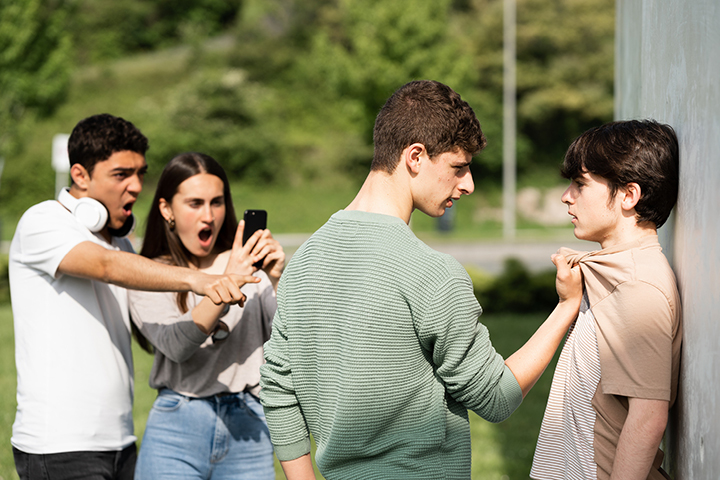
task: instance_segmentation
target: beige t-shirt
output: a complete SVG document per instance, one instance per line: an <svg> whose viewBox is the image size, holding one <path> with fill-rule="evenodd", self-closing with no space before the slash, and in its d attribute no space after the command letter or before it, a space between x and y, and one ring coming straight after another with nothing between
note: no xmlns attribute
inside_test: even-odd
<svg viewBox="0 0 720 480"><path fill-rule="evenodd" d="M627 397L666 400L672 405L676 399L682 332L680 299L674 274L663 254L656 235L651 235L632 242L589 253L577 252L567 249L559 250L571 264L580 264L591 309L596 321L596 331L601 369L601 380L592 402L596 414L594 445L598 479L610 478L618 440L628 412ZM648 479L664 479L659 469L663 454L659 449Z"/></svg>

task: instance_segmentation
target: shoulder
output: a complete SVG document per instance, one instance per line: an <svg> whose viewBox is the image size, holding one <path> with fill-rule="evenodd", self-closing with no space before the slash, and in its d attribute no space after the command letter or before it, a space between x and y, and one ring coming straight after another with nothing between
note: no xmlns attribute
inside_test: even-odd
<svg viewBox="0 0 720 480"><path fill-rule="evenodd" d="M659 288L651 283L639 280L631 280L618 285L612 293L592 308L594 314L598 321L611 322L624 339L628 340L639 341L639 337L656 336L674 336L679 324L679 310L672 300Z"/></svg>
<svg viewBox="0 0 720 480"><path fill-rule="evenodd" d="M654 248L644 248L638 249L633 252L633 258L635 263L636 275L637 280L651 285L659 290L670 299L677 295L677 281L674 273L659 245Z"/></svg>
<svg viewBox="0 0 720 480"><path fill-rule="evenodd" d="M49 269L48 273L53 274L59 263L72 248L86 241L93 241L93 235L76 221L72 214L55 201L45 201L30 208L22 216L15 231L11 245L10 254L14 261L36 265L43 264Z"/></svg>
<svg viewBox="0 0 720 480"><path fill-rule="evenodd" d="M18 230L23 229L34 229L38 227L44 227L51 225L57 228L60 227L73 228L74 218L71 213L55 200L48 200L30 207L22 216L18 225Z"/></svg>

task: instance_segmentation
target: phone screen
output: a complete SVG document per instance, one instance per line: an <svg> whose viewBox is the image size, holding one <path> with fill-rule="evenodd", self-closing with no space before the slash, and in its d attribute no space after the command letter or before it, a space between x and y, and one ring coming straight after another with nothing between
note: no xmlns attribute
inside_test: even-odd
<svg viewBox="0 0 720 480"><path fill-rule="evenodd" d="M244 213L244 218L245 224L243 232L243 246L255 231L267 228L267 212L264 210L246 210ZM253 265L259 270L262 266L262 259Z"/></svg>

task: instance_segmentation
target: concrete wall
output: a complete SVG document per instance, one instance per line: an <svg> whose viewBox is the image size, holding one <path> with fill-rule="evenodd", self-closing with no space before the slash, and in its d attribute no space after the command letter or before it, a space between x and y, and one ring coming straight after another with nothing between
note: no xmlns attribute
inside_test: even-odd
<svg viewBox="0 0 720 480"><path fill-rule="evenodd" d="M661 240L678 277L683 302L684 336L679 399L673 412L666 440L666 466L676 479L720 479L720 71L720 0L617 0L616 67L616 115L617 119L650 118L673 125L678 135L680 147L680 188L678 204L671 222L660 230Z"/></svg>

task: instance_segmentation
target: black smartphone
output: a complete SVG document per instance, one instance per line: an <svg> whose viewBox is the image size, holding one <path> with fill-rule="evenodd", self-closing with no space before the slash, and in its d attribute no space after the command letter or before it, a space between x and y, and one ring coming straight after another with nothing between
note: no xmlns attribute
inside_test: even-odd
<svg viewBox="0 0 720 480"><path fill-rule="evenodd" d="M267 212L264 210L246 210L244 213L244 219L245 225L244 227L242 244L245 245L245 244L255 231L267 228ZM259 270L262 266L262 260L258 260L253 266Z"/></svg>

